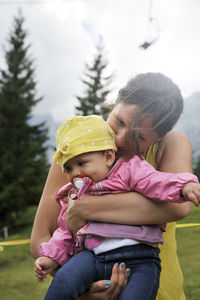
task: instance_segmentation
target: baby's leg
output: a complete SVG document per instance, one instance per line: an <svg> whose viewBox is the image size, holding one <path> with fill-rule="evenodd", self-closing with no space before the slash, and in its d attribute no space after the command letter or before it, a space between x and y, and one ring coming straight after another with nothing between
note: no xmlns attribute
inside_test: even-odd
<svg viewBox="0 0 200 300"><path fill-rule="evenodd" d="M95 262L94 255L91 251L87 250L83 250L70 259L57 273L52 281L50 286L45 297L45 300L68 300L77 299L80 294L89 289L91 285L96 279Z"/></svg>
<svg viewBox="0 0 200 300"><path fill-rule="evenodd" d="M159 286L160 270L160 260L158 254L159 250L155 248L146 245L140 244L132 247L136 249L130 255L128 260L124 259L126 266L131 269L131 274L127 285L121 293L119 299L120 300L133 300L131 299L138 300L155 300Z"/></svg>
<svg viewBox="0 0 200 300"><path fill-rule="evenodd" d="M154 262L145 264L147 263L144 262L144 264L135 265L134 269L132 269L132 274L131 274L127 285L121 293L119 299L120 300L151 300L155 300L158 291L159 285L160 270L159 270L158 266Z"/></svg>

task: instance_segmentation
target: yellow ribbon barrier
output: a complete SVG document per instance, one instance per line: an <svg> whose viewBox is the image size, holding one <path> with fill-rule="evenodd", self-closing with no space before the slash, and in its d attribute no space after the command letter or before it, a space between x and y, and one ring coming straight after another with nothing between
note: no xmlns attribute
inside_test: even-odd
<svg viewBox="0 0 200 300"><path fill-rule="evenodd" d="M184 228L191 227L200 226L200 223L187 223L185 224L176 224L176 228Z"/></svg>
<svg viewBox="0 0 200 300"><path fill-rule="evenodd" d="M19 245L29 244L30 243L30 239L22 239L20 240L16 240L6 241L0 242L0 251L3 251L4 250L4 246L8 246ZM184 228L200 226L200 223L188 223L184 224L176 224L176 228L178 229L180 228Z"/></svg>
<svg viewBox="0 0 200 300"><path fill-rule="evenodd" d="M0 251L3 251L4 249L3 245L4 246L8 246L19 245L29 244L30 243L30 239L23 239L19 240L15 240L7 241L0 242Z"/></svg>

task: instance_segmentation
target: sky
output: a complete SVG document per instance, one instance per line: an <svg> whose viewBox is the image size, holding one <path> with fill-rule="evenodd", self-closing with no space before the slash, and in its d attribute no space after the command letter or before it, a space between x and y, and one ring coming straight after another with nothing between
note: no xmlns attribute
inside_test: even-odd
<svg viewBox="0 0 200 300"><path fill-rule="evenodd" d="M17 15L19 6L21 8L25 19L24 27L28 32L27 42L31 44L30 54L35 60L35 78L37 82L37 94L45 98L34 108L34 113L39 115L51 114L55 121L61 122L75 114L74 107L76 100L76 95L83 95L84 87L81 81L85 70L85 63L90 63L94 56L99 36L103 37L105 48L105 57L108 62L107 72L115 74L111 85L112 91L109 97L109 101L114 101L120 88L122 88L130 78L141 72L160 72L172 78L179 86L185 99L200 90L200 66L199 62L200 50L200 40L199 36L200 28L200 0L194 0L58 0L0 0L0 69L5 68L4 51L8 46L7 38L13 26L13 18ZM146 51L139 47L145 40L157 39Z"/></svg>

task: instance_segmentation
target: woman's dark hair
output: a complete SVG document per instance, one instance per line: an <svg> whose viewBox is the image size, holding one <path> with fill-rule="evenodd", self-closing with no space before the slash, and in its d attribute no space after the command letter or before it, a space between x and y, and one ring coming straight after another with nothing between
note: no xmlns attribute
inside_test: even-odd
<svg viewBox="0 0 200 300"><path fill-rule="evenodd" d="M118 97L116 101L116 104L122 103L127 104L136 104L139 108L139 112L137 118L132 125L133 134L136 139L136 143L138 146L137 137L137 129L142 121L150 116L152 119L152 129L161 137L171 130L179 118L183 110L183 98L180 90L178 87L171 79L160 73L144 73L138 75L129 81L126 86L119 91Z"/></svg>

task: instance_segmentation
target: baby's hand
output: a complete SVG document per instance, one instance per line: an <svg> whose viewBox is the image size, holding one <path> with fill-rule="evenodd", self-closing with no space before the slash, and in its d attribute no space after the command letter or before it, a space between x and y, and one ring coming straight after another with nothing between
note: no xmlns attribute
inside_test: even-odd
<svg viewBox="0 0 200 300"><path fill-rule="evenodd" d="M182 191L183 197L184 195L185 200L193 202L196 207L198 207L200 204L200 184L196 183L188 182L190 183L188 183L183 187Z"/></svg>
<svg viewBox="0 0 200 300"><path fill-rule="evenodd" d="M48 257L46 257L42 256L44 257L39 257L39 258L35 260L35 274L38 280L38 281L43 282L44 280L47 276L47 274L53 273L58 267L59 266L57 262Z"/></svg>

